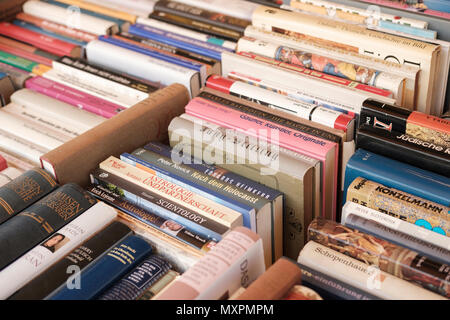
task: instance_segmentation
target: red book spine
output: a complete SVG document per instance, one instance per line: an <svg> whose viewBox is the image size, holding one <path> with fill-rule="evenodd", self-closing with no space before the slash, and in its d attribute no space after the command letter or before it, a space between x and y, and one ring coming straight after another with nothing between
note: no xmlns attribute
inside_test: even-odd
<svg viewBox="0 0 450 320"><path fill-rule="evenodd" d="M0 171L2 171L8 167L6 159L4 158L0 155Z"/></svg>
<svg viewBox="0 0 450 320"><path fill-rule="evenodd" d="M0 50L9 53L32 61L38 63L51 67L52 65L52 60L38 55L33 53L29 52L16 48L11 47L0 43Z"/></svg>
<svg viewBox="0 0 450 320"><path fill-rule="evenodd" d="M63 55L72 56L73 51L78 47L76 45L69 43L32 31L20 27L7 22L2 22L0 25L0 34L7 36L12 38L32 45L36 47L54 54L60 56L65 56Z"/></svg>

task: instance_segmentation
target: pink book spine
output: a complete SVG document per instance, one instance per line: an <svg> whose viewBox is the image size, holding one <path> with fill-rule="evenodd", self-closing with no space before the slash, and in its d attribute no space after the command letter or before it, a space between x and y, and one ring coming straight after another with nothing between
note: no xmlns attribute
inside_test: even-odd
<svg viewBox="0 0 450 320"><path fill-rule="evenodd" d="M110 118L117 114L125 108L110 102L83 92L58 83L40 76L36 76L27 80L25 86L30 89L54 98L87 111L101 116L105 118Z"/></svg>
<svg viewBox="0 0 450 320"><path fill-rule="evenodd" d="M326 155L331 149L336 148L336 154L334 166L334 189L337 190L338 157L338 147L336 143L324 140L284 126L279 125L261 118L257 118L210 101L198 97L191 100L185 108L186 113L209 122L237 131L256 138L262 139L293 151L309 156L322 162L322 189L325 191L326 180L325 182L326 166L325 161ZM276 130L277 134L273 138L271 130ZM335 212L335 207L336 199L333 199L333 212ZM323 205L325 208L325 197L323 197Z"/></svg>
<svg viewBox="0 0 450 320"><path fill-rule="evenodd" d="M328 82L339 85L378 95L389 98L393 96L389 90L382 89L372 86L360 83L350 80L331 75L315 70L308 69L301 66L278 61L274 59L261 56L246 52L238 52L238 54L255 60L260 61L281 67L281 68L294 71L302 74L316 78L321 79Z"/></svg>

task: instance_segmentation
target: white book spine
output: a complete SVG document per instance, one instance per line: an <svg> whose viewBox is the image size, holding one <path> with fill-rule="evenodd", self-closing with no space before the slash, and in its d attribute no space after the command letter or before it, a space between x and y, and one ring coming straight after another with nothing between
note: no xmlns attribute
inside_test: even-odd
<svg viewBox="0 0 450 320"><path fill-rule="evenodd" d="M92 95L103 99L121 106L125 108L129 108L139 102L134 98L127 95L121 95L117 94L114 90L109 90L103 86L99 83L95 84L95 83L84 80L72 75L52 69L43 74L43 77L67 86L72 87L78 90Z"/></svg>
<svg viewBox="0 0 450 320"><path fill-rule="evenodd" d="M13 167L9 167L1 171L0 172L0 187L8 183L22 174L22 171L19 170Z"/></svg>
<svg viewBox="0 0 450 320"><path fill-rule="evenodd" d="M95 64L120 72L125 72L134 76L153 81L160 82L164 85L169 85L175 83L181 83L186 87L192 96L194 95L192 81L196 74L198 77L198 72L161 60L123 48L102 41L94 40L89 43L86 48L86 54L89 61ZM196 84L199 87L199 78Z"/></svg>
<svg viewBox="0 0 450 320"><path fill-rule="evenodd" d="M331 276L339 280L383 299L392 300L447 300L444 297L382 271L376 267L364 263L313 241L309 241L304 247L300 253L297 261L302 264L313 269Z"/></svg>
<svg viewBox="0 0 450 320"><path fill-rule="evenodd" d="M349 215L356 215L365 219L374 221L391 229L407 234L450 251L450 238L435 232L405 221L401 220L378 211L349 201L347 201L342 209L341 222L342 224L346 224L346 220Z"/></svg>
<svg viewBox="0 0 450 320"><path fill-rule="evenodd" d="M19 135L21 139L24 139L49 150L52 150L58 147L68 141L63 137L62 137L57 133L46 128L40 125L8 113L4 111L0 110L0 122L2 125L0 129L13 135Z"/></svg>
<svg viewBox="0 0 450 320"><path fill-rule="evenodd" d="M49 150L35 144L31 142L23 140L16 136L4 131L0 129L0 149L4 150L14 155L29 161L35 165L40 166L40 157L44 154L48 152Z"/></svg>
<svg viewBox="0 0 450 320"><path fill-rule="evenodd" d="M102 202L99 202L71 222L62 228L14 262L0 272L0 299L5 299L48 268L53 263L64 257L81 244L87 239L113 221L117 214L116 210Z"/></svg>
<svg viewBox="0 0 450 320"><path fill-rule="evenodd" d="M98 35L118 33L118 27L114 22L81 13L79 8L75 6L72 6L68 8L64 8L41 1L28 1L23 4L23 12L43 19L52 21L69 27Z"/></svg>
<svg viewBox="0 0 450 320"><path fill-rule="evenodd" d="M250 21L252 17L253 12L259 5L259 4L246 1L236 0L181 0L177 1L180 2L207 10L221 13L230 16Z"/></svg>
<svg viewBox="0 0 450 320"><path fill-rule="evenodd" d="M138 102L143 100L147 98L149 94L128 86L120 84L116 82L106 79L102 77L77 68L68 65L57 61L53 61L52 66L54 70L57 70L74 78L80 79L81 81L89 83L109 90L110 91L114 91L116 95L123 96L128 96Z"/></svg>
<svg viewBox="0 0 450 320"><path fill-rule="evenodd" d="M125 2L122 0L83 0L86 2L92 3L113 9L126 12L134 15L142 17L146 17L153 12L153 8L157 0L128 0Z"/></svg>
<svg viewBox="0 0 450 320"><path fill-rule="evenodd" d="M137 18L137 22L145 25L181 35L187 37L197 40L206 42L210 42L211 37L206 34L195 31L189 29L174 25L161 21L153 19L145 18ZM225 40L222 41L224 42L219 45L229 49L234 50L236 49L236 42Z"/></svg>

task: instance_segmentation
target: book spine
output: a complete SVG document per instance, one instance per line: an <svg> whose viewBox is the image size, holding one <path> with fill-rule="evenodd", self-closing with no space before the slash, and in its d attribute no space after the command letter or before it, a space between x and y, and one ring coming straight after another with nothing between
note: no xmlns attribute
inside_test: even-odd
<svg viewBox="0 0 450 320"><path fill-rule="evenodd" d="M8 165L6 159L4 158L0 155L0 171L2 171L8 167Z"/></svg>
<svg viewBox="0 0 450 320"><path fill-rule="evenodd" d="M404 134L377 129L370 126L362 126L357 130L356 141L356 148L362 148L369 151L398 160L423 169L434 172L446 177L450 177L450 147L448 148L438 145Z"/></svg>
<svg viewBox="0 0 450 320"><path fill-rule="evenodd" d="M33 62L43 64L47 66L51 66L52 60L34 53L25 51L21 49L12 47L8 45L2 44L0 42L0 50L9 54L17 56L24 59L28 59Z"/></svg>
<svg viewBox="0 0 450 320"><path fill-rule="evenodd" d="M165 219L174 221L182 226L186 226L190 229L198 233L203 237L216 242L223 238L221 237L230 229L216 221L200 214L188 207L181 205L169 198L164 198L157 194L136 186L132 183L121 178L112 173L102 170L103 174L93 174L91 177L95 183L103 185L104 188L115 188L127 200L138 207L142 207L154 214ZM132 216L141 221L143 220L141 216L133 214ZM128 210L128 214L133 213L133 211ZM144 219L144 223L147 221L151 219Z"/></svg>
<svg viewBox="0 0 450 320"><path fill-rule="evenodd" d="M98 298L100 300L135 300L137 299L172 268L171 264L156 255L153 255L146 259L115 284Z"/></svg>
<svg viewBox="0 0 450 320"><path fill-rule="evenodd" d="M413 235L398 231L375 221L353 214L349 214L345 221L345 225L350 227L386 240L414 251L416 251L423 255L441 263L447 263L450 259L450 251L416 237Z"/></svg>
<svg viewBox="0 0 450 320"><path fill-rule="evenodd" d="M313 241L309 241L302 250L298 258L299 263L308 267L329 275L368 293L383 299L404 300L442 300L446 298L384 272L376 267L367 265L366 264L337 251L331 249Z"/></svg>
<svg viewBox="0 0 450 320"><path fill-rule="evenodd" d="M326 108L347 114L350 116L354 116L354 112L348 110L348 107L342 104L330 100L323 97L319 97L312 95L305 91L288 87L278 83L263 79L251 76L241 73L233 71L227 74L230 79L241 81L249 84L253 86L259 87L276 93L282 95L292 98L298 101L301 101L319 106L322 106Z"/></svg>
<svg viewBox="0 0 450 320"><path fill-rule="evenodd" d="M43 29L68 37L75 39L79 41L87 42L92 41L97 39L97 35L77 29L71 27L67 25L58 23L38 17L22 12L21 12L15 17L18 19L34 25Z"/></svg>
<svg viewBox="0 0 450 320"><path fill-rule="evenodd" d="M226 40L211 36L211 35L185 28L172 24L157 20L153 19L142 18L138 18L138 23L152 27L164 30L190 38L200 41L213 44L214 45L218 45L234 51L236 48L236 42Z"/></svg>
<svg viewBox="0 0 450 320"><path fill-rule="evenodd" d="M193 266L172 283L172 285L158 295L155 300L215 299L226 298L241 286L246 287L265 271L264 257L262 245L262 242L258 235L243 227L238 227L233 230L209 252ZM242 272L241 268L245 269L246 275L243 279L241 276Z"/></svg>
<svg viewBox="0 0 450 320"><path fill-rule="evenodd" d="M342 78L324 73L319 71L305 68L299 65L284 62L254 54L246 52L237 52L237 54L241 55L254 60L263 62L271 65L278 66L284 69L291 70L298 73L311 77L323 80L330 83L344 87L350 90L358 90L374 97L379 96L389 98L393 97L393 93L387 90L378 88Z"/></svg>
<svg viewBox="0 0 450 320"><path fill-rule="evenodd" d="M145 210L136 206L132 203L128 201L123 197L100 184L99 185L95 185L88 188L89 192L99 199L139 220L152 226L166 233L195 248L206 252L215 245L216 242L203 236L189 228L180 225L176 222L162 217L148 210ZM175 229L172 233L170 228ZM110 188L113 185L109 184Z"/></svg>
<svg viewBox="0 0 450 320"><path fill-rule="evenodd" d="M177 153L177 150L170 148L170 146L160 143L154 142L150 142L144 146L144 149L151 151L167 158L178 159L184 164L203 173L247 191L253 193L257 196L272 200L282 194L278 190L272 189L261 184L256 183L255 181L244 177L226 169L213 164L209 164L186 154Z"/></svg>
<svg viewBox="0 0 450 320"><path fill-rule="evenodd" d="M181 35L171 32L167 32L163 30L145 25L140 24L136 24L131 26L128 32L134 35L141 36L153 40L178 47L182 49L191 51L195 53L203 55L221 61L221 53L225 51L231 51L231 49L225 48L221 46L194 39Z"/></svg>
<svg viewBox="0 0 450 320"><path fill-rule="evenodd" d="M88 194L76 184L69 183L57 189L40 200L28 207L12 218L0 225L0 249L2 253L0 260L0 270L8 265L47 237L73 220L95 204L96 200Z"/></svg>
<svg viewBox="0 0 450 320"><path fill-rule="evenodd" d="M125 109L125 108L118 105L81 91L75 89L42 77L36 76L26 81L25 87L59 100L105 118L110 118L114 116Z"/></svg>
<svg viewBox="0 0 450 320"><path fill-rule="evenodd" d="M308 69L317 71L334 76L382 89L387 90L393 93L394 97L398 97L403 84L404 78L396 76L358 65L335 59L330 58L306 51L290 47L248 37L243 37L238 40L237 51L248 52L274 59L278 61L293 65L297 65Z"/></svg>
<svg viewBox="0 0 450 320"><path fill-rule="evenodd" d="M0 272L0 278L2 285L0 292L0 299L5 299L11 295L35 277L44 271L52 264L62 258L95 233L102 229L116 217L117 213L114 209L108 206L103 203L99 202L88 210L83 214L59 230L54 234L32 249ZM20 273L20 277L16 276Z"/></svg>
<svg viewBox="0 0 450 320"><path fill-rule="evenodd" d="M25 83L25 81L29 79L31 76L28 72L1 62L0 63L0 71L8 74L13 84L15 89L18 90L24 87Z"/></svg>
<svg viewBox="0 0 450 320"><path fill-rule="evenodd" d="M0 224L12 217L40 199L58 187L57 183L54 180L46 171L38 168L36 168L27 171L12 181L0 188Z"/></svg>
<svg viewBox="0 0 450 320"><path fill-rule="evenodd" d="M0 148L7 151L9 153L11 153L18 157L25 159L31 163L33 167L35 166L39 166L40 162L40 157L44 154L50 150L44 148L24 139L21 139L18 137L0 129Z"/></svg>
<svg viewBox="0 0 450 320"><path fill-rule="evenodd" d="M165 158L157 155L146 149L140 148L129 154L125 153L120 156L121 160L139 168L150 172L166 180L182 186L209 199L228 207L241 213L243 217L243 225L256 232L256 220L255 213L252 214L253 208L260 208L263 204L261 199L253 195L242 192L214 178L197 171L190 169L182 164L176 164L169 158Z"/></svg>
<svg viewBox="0 0 450 320"><path fill-rule="evenodd" d="M378 267L383 271L399 278L420 286L448 298L450 295L450 283L448 282L450 270L447 265L438 262L409 249L394 244L379 238L355 230L332 221L315 219L308 227L308 239L338 251L367 264Z"/></svg>
<svg viewBox="0 0 450 320"><path fill-rule="evenodd" d="M111 173L134 182L136 184L170 199L180 202L187 207L198 212L203 216L208 217L230 227L238 225L242 225L242 215L235 211L197 194L183 187L170 182L155 175L150 172L140 169L128 164L112 156L99 164L100 168Z"/></svg>
<svg viewBox="0 0 450 320"><path fill-rule="evenodd" d="M154 5L154 11L158 11L194 20L200 22L213 25L218 28L230 29L236 33L237 39L243 34L245 27L251 24L250 21L229 16L217 12L205 10L198 7L191 6L184 3L174 1L160 0Z"/></svg>
<svg viewBox="0 0 450 320"><path fill-rule="evenodd" d="M169 286L179 275L179 273L175 271L171 270L170 270L154 284L145 291L142 295L138 297L138 300L151 300L151 299L165 288Z"/></svg>
<svg viewBox="0 0 450 320"><path fill-rule="evenodd" d="M1 147L0 149L0 155L4 158L5 158L8 163L11 167L17 168L19 170L23 173L34 168L34 166L31 162L27 161L23 158L19 158L19 157L12 154L13 153L5 152ZM0 136L4 133L0 132Z"/></svg>
<svg viewBox="0 0 450 320"><path fill-rule="evenodd" d="M132 233L131 229L121 222L113 221L112 223L101 230L76 248L63 258L51 266L32 280L26 284L10 297L9 300L40 300L44 299L59 288L65 285L72 275L66 271L76 268L82 272L85 268L93 263L119 241Z"/></svg>
<svg viewBox="0 0 450 320"><path fill-rule="evenodd" d="M0 51L0 61L8 65L16 67L20 69L28 72L32 72L34 67L38 65L36 62L10 54L4 51Z"/></svg>
<svg viewBox="0 0 450 320"><path fill-rule="evenodd" d="M24 172L20 170L15 168L16 167L9 167L0 171L0 187L2 187L6 184L10 182L21 175Z"/></svg>
<svg viewBox="0 0 450 320"><path fill-rule="evenodd" d="M47 58L52 60L57 58L59 57L46 51L41 50L31 45L18 41L11 39L7 37L0 36L0 43L6 46L7 46L38 55L39 56Z"/></svg>
<svg viewBox="0 0 450 320"><path fill-rule="evenodd" d="M80 275L83 280L83 285L75 291L67 286L64 286L46 299L53 300L90 300L95 299L110 286L124 275L135 267L152 252L152 248L150 244L140 237L134 235L130 235L112 248L95 262L92 266L82 271Z"/></svg>
<svg viewBox="0 0 450 320"><path fill-rule="evenodd" d="M411 111L405 109L379 102L375 100L367 99L363 104L361 108L360 116L359 121L359 126L365 125L369 125L377 128L400 133L406 133L406 127L408 118L411 113Z"/></svg>
<svg viewBox="0 0 450 320"><path fill-rule="evenodd" d="M137 52L144 54L148 56L181 66L190 69L194 70L200 73L202 83L206 82L206 67L198 62L191 61L177 57L172 56L164 53L158 52L152 49L143 47L134 43L133 43L116 38L105 36L101 36L98 40L108 43Z"/></svg>
<svg viewBox="0 0 450 320"><path fill-rule="evenodd" d="M42 49L59 56L68 55L70 56L76 47L75 45L64 42L60 40L43 35L17 26L6 22L0 23L0 34L31 44L36 47Z"/></svg>
<svg viewBox="0 0 450 320"><path fill-rule="evenodd" d="M406 133L410 135L429 142L441 145L447 148L446 154L450 154L450 121L448 120L418 112L415 111L407 118Z"/></svg>
<svg viewBox="0 0 450 320"><path fill-rule="evenodd" d="M128 94L143 99L147 98L149 94L157 90L158 88L130 78L125 75L113 72L109 70L91 64L87 61L82 59L73 59L70 57L65 56L56 61L53 62L53 68L60 71L65 72L98 82L102 80L104 83L113 88L122 94Z"/></svg>
<svg viewBox="0 0 450 320"><path fill-rule="evenodd" d="M293 99L247 83L229 79L216 75L211 75L206 82L207 87L251 101L265 106L294 114L302 118L314 121L329 127L345 131L346 132L349 125L354 118L340 112Z"/></svg>
<svg viewBox="0 0 450 320"><path fill-rule="evenodd" d="M387 187L378 183L362 178L356 178L350 185L347 192L347 201L351 201L376 210L404 221L418 225L438 233L449 236L450 234L450 228L449 207L444 206L433 202L396 189Z"/></svg>

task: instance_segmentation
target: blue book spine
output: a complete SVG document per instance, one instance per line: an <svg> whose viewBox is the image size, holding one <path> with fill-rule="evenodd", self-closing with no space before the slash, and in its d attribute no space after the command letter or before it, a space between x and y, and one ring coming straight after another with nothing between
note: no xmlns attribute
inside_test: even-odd
<svg viewBox="0 0 450 320"><path fill-rule="evenodd" d="M147 256L151 253L152 249L151 245L143 239L134 235L130 235L102 256L91 266L82 271L79 275L79 282L68 283L62 288L50 296L48 300L91 300L97 297L119 279L136 266Z"/></svg>
<svg viewBox="0 0 450 320"><path fill-rule="evenodd" d="M141 296L145 291L163 276L172 268L171 264L160 257L156 255L152 255L139 264L136 268L131 271L98 298L98 300L135 300Z"/></svg>
<svg viewBox="0 0 450 320"><path fill-rule="evenodd" d="M79 41L59 34L46 30L24 21L18 20L17 19L13 21L13 24L26 29L51 37L55 38L59 40L63 41L79 46L84 47L87 43L88 42Z"/></svg>
<svg viewBox="0 0 450 320"><path fill-rule="evenodd" d="M205 174L215 177L220 180L230 184L246 191L251 192L258 196L265 198L272 201L283 195L280 191L271 188L230 171L212 164L207 164L199 159L195 159L189 155L181 154L177 152L172 154L173 149L169 146L158 142L151 142L143 147L148 150L156 153L164 157L173 159L174 155L179 161L188 166Z"/></svg>
<svg viewBox="0 0 450 320"><path fill-rule="evenodd" d="M131 165L136 166L139 164L155 171L156 175L161 178L183 187L206 198L216 202L222 205L230 208L242 214L243 216L243 225L251 230L251 211L254 211L254 208L239 202L219 193L213 191L199 184L195 181L192 181L182 177L174 173L169 172L163 169L156 164L140 159L128 153L123 153L120 157L121 160Z"/></svg>
<svg viewBox="0 0 450 320"><path fill-rule="evenodd" d="M174 46L178 48L186 50L202 55L221 61L221 53L224 51L232 51L231 49L227 49L223 47L202 41L194 39L148 26L139 24L131 25L128 32L134 35L139 36L163 43Z"/></svg>
<svg viewBox="0 0 450 320"><path fill-rule="evenodd" d="M199 72L204 73L206 72L206 68L201 64L185 60L180 59L175 57L163 54L154 50L149 49L123 41L119 39L113 38L106 36L100 36L99 40L115 45L137 52L159 59L163 60L167 62L182 66Z"/></svg>
<svg viewBox="0 0 450 320"><path fill-rule="evenodd" d="M345 204L347 193L347 189L354 179L360 177L377 182L391 188L395 188L446 206L450 206L450 178L439 175L386 157L362 149L358 149L348 162L345 171L344 193L343 200Z"/></svg>
<svg viewBox="0 0 450 320"><path fill-rule="evenodd" d="M437 32L433 30L422 29L409 26L402 24L393 23L388 21L380 20L379 23L379 27L408 34L425 38L430 39L436 39L437 35Z"/></svg>
<svg viewBox="0 0 450 320"><path fill-rule="evenodd" d="M121 19L116 18L96 12L80 8L78 8L80 13L88 15L105 20L111 21L112 22L118 25L120 30L122 31L126 31L129 25L129 22ZM67 8L72 7L72 5L52 0L41 0L52 5L58 6L63 8Z"/></svg>

